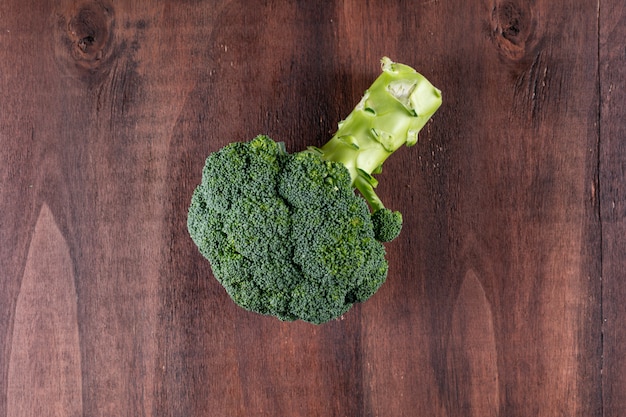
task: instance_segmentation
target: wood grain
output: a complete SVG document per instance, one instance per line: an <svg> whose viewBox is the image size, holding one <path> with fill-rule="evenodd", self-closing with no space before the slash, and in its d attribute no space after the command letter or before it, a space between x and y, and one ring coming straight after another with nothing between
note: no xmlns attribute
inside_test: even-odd
<svg viewBox="0 0 626 417"><path fill-rule="evenodd" d="M67 244L63 238L47 205L43 205L37 220L28 253L20 290L16 304L8 365L7 388L7 415L16 416L48 415L55 416L79 415L82 411L81 360L76 302L77 298L71 261Z"/></svg>
<svg viewBox="0 0 626 417"><path fill-rule="evenodd" d="M625 138L624 6L619 2L493 0L326 2L323 6L305 0L152 2L123 0L6 1L0 7L0 416L82 415L185 416L557 416L622 416L626 411L626 346L623 271L626 257ZM321 326L282 322L243 311L231 302L186 232L186 211L207 153L265 132L294 151L325 142L379 72L378 60L384 55L414 66L443 91L445 103L421 134L418 144L391 157L380 180L379 193L387 205L404 213L405 225L401 237L387 246L391 274L376 296L336 321Z"/></svg>
<svg viewBox="0 0 626 417"><path fill-rule="evenodd" d="M626 399L624 388L626 384L626 334L623 323L626 316L624 279L626 268L626 197L624 186L626 179L626 147L624 141L626 137L626 95L622 86L626 81L626 71L620 63L625 58L624 47L615 39L623 39L626 33L623 27L626 17L626 7L620 2L608 2L601 5L600 12L601 19L600 34L600 121L599 128L602 140L600 144L600 210L602 222L603 334L603 403L606 416L619 416L626 413Z"/></svg>

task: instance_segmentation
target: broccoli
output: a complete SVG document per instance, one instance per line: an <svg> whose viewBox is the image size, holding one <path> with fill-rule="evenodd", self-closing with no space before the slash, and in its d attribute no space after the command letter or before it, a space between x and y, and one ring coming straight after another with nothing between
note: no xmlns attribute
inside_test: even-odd
<svg viewBox="0 0 626 417"><path fill-rule="evenodd" d="M350 115L340 123L337 132L325 145L290 154L283 145L262 134L247 142L231 143L206 157L201 183L194 191L188 213L188 232L202 255L209 260L214 275L236 304L248 310L287 321L299 320L319 324L335 319L350 309L354 303L363 302L372 296L386 280L388 268L384 243L397 237L402 226L402 214L386 208L374 191L378 181L371 175L380 173L383 162L402 145L415 145L419 131L441 104L441 92L411 68L383 57L382 72Z"/></svg>

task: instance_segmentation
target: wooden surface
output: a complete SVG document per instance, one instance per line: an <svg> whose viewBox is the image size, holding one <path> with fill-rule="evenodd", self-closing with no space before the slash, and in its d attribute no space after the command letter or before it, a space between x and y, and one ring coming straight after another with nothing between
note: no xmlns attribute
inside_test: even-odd
<svg viewBox="0 0 626 417"><path fill-rule="evenodd" d="M626 100L626 4L618 0L347 1L343 2L283 1L62 1L4 0L0 10L0 416L502 416L626 416ZM290 151L324 143L379 71L378 61L384 54L415 67L443 91L444 104L414 146L389 159L379 189L384 201L405 214L402 237L388 245L389 279L376 295L338 320L321 326L283 322L242 311L229 300L186 233L186 210L206 155L227 143L265 133L286 143Z"/></svg>

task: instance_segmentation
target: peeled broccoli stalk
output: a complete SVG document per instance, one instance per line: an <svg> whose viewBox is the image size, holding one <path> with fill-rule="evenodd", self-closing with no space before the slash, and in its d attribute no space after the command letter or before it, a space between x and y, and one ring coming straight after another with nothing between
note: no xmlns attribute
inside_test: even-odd
<svg viewBox="0 0 626 417"><path fill-rule="evenodd" d="M381 60L383 72L368 89L359 103L346 119L339 123L338 129L334 136L321 148L313 148L323 159L342 163L350 173L353 187L359 190L372 210L376 238L384 243L393 240L400 232L402 225L402 215L398 212L393 212L386 208L374 190L378 183L372 174L380 173L386 159L403 145L411 146L417 143L418 133L442 103L441 91L436 88L423 76L407 65L392 62L389 58L385 57Z"/></svg>

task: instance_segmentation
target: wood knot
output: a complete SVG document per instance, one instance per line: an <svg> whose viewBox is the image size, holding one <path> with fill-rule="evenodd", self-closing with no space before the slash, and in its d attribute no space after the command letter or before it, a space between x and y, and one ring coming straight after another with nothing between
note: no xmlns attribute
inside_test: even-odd
<svg viewBox="0 0 626 417"><path fill-rule="evenodd" d="M496 0L492 6L491 21L491 36L497 46L500 53L504 58L514 61L522 61L533 51L535 35L534 32L535 24L529 2L508 0Z"/></svg>
<svg viewBox="0 0 626 417"><path fill-rule="evenodd" d="M96 2L92 2L80 5L74 15L69 21L67 25L67 33L71 46L71 53L74 59L81 65L87 68L93 68L98 66L104 58L111 36L112 10L100 3Z"/></svg>
<svg viewBox="0 0 626 417"><path fill-rule="evenodd" d="M112 8L100 1L89 1L74 4L57 14L56 31L56 56L58 61L64 64L80 76L94 73L103 68L110 59L114 50L113 43L114 16Z"/></svg>

